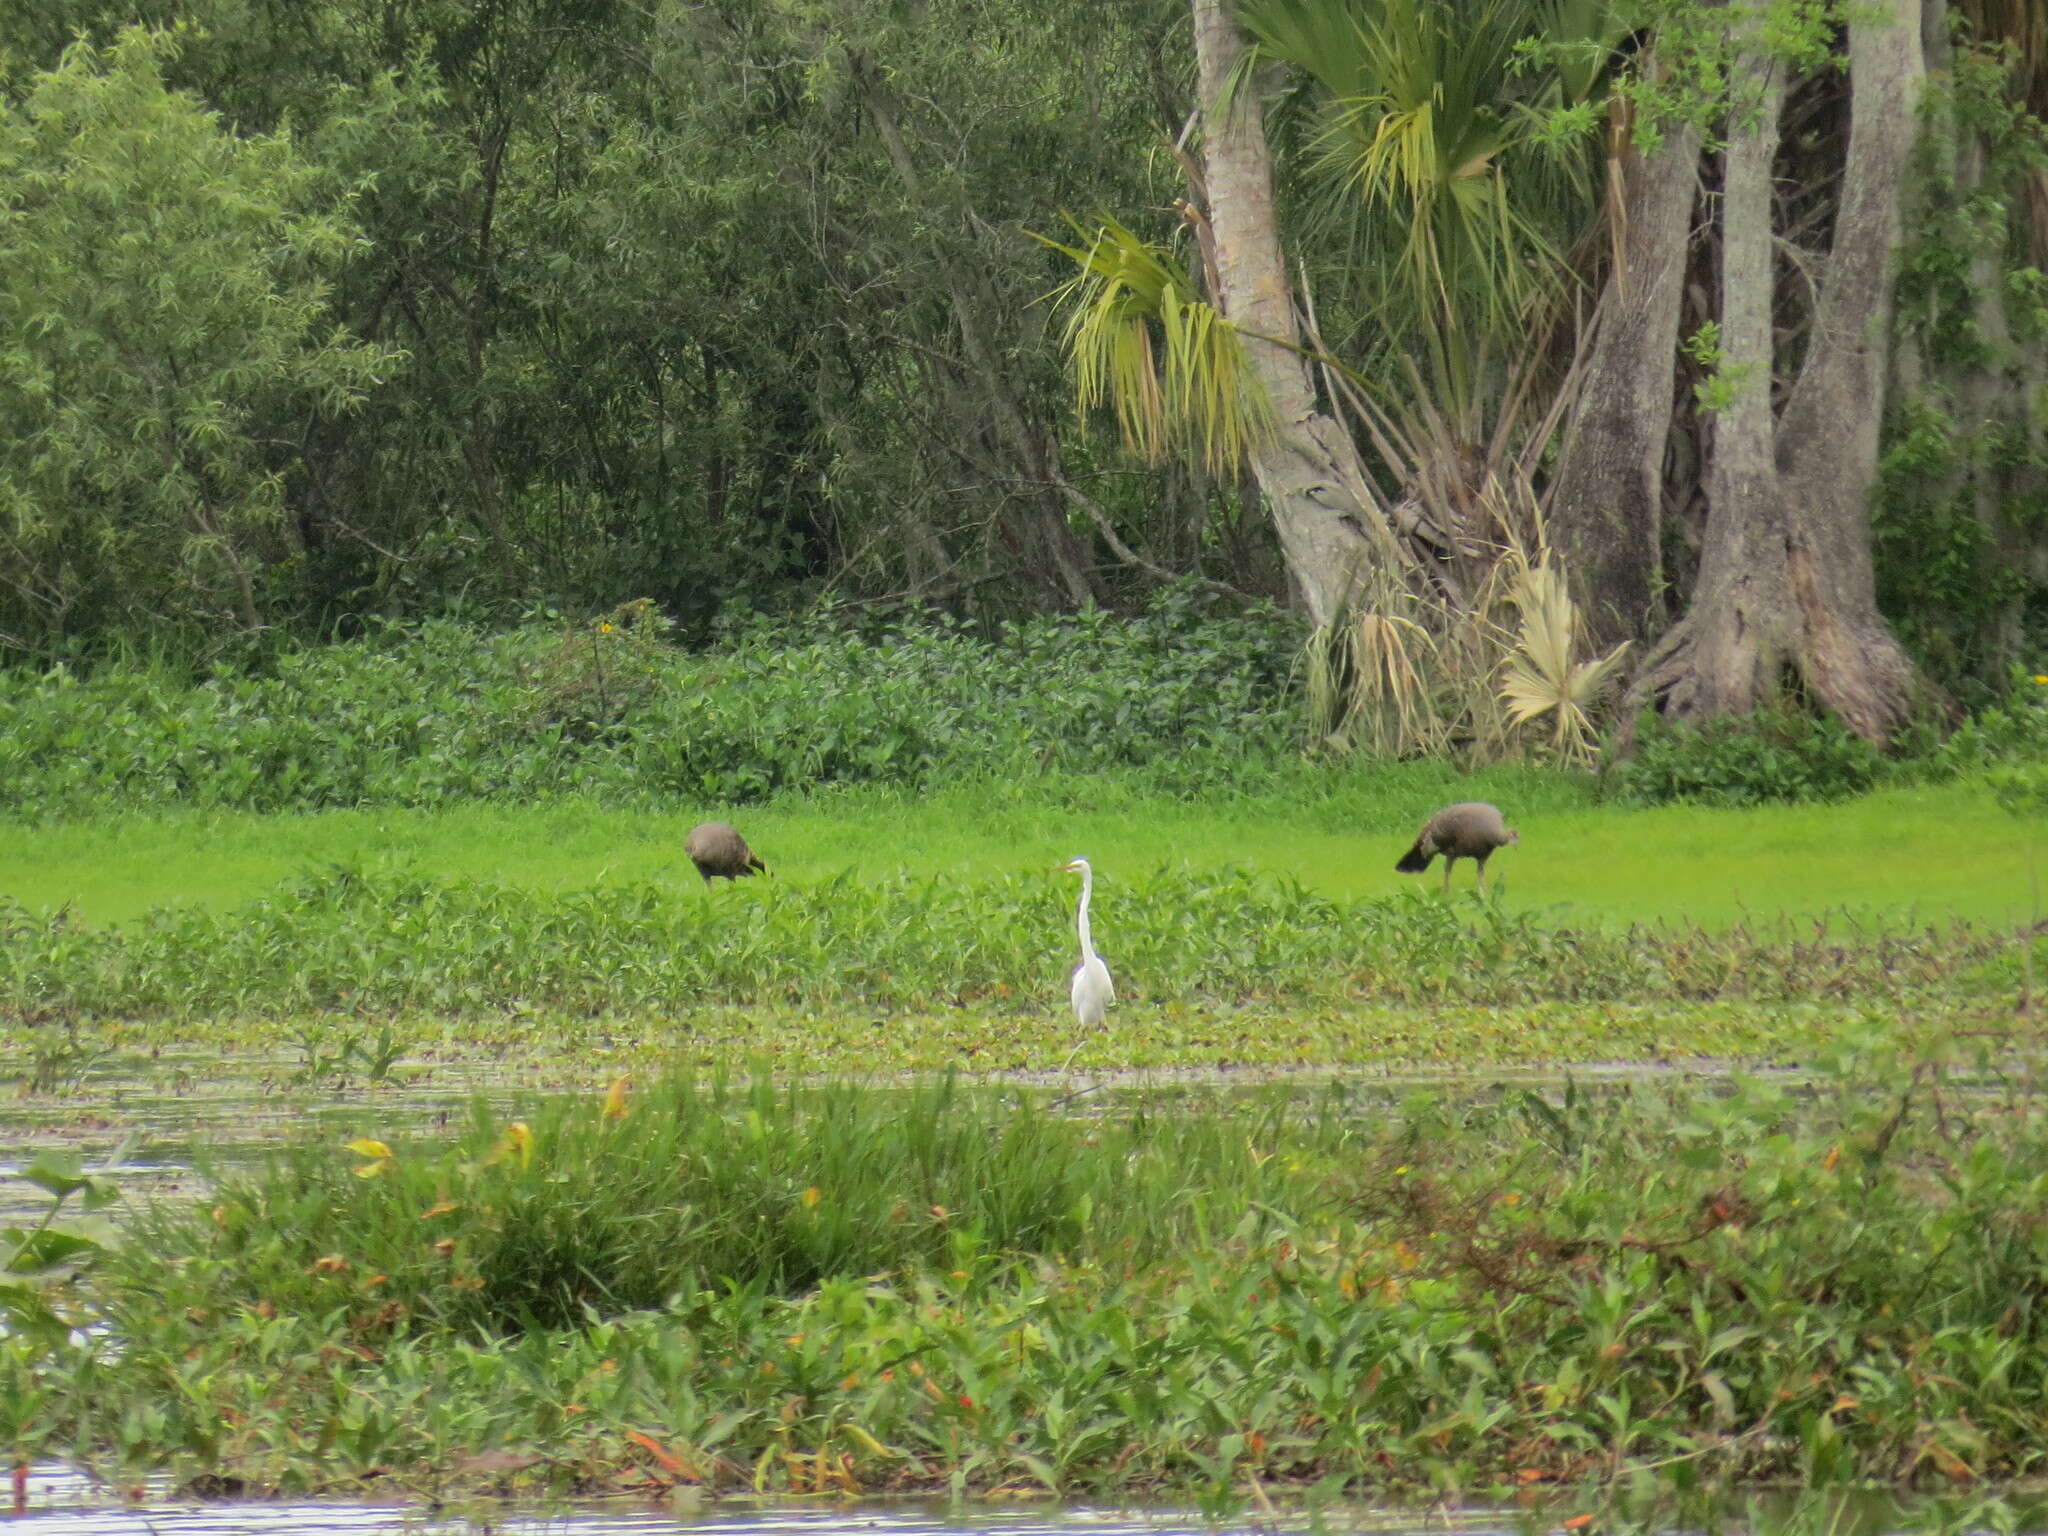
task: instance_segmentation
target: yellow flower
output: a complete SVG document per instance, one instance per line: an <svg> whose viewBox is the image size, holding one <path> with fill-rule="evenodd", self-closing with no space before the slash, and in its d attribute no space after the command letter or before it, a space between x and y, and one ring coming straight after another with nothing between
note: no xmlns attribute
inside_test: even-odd
<svg viewBox="0 0 2048 1536"><path fill-rule="evenodd" d="M2033 676L2033 681L2038 685L2048 685L2048 675L2037 675Z"/></svg>
<svg viewBox="0 0 2048 1536"><path fill-rule="evenodd" d="M598 628L600 633L605 634L613 633L614 627L610 622L601 622Z"/></svg>
<svg viewBox="0 0 2048 1536"><path fill-rule="evenodd" d="M483 1166L495 1165L509 1157L516 1157L521 1169L530 1166L533 1153L533 1135L524 1121L509 1125L483 1160Z"/></svg>
<svg viewBox="0 0 2048 1536"><path fill-rule="evenodd" d="M604 1118L622 1121L629 1113L627 1102L630 1083L630 1075L621 1075L613 1081L604 1099L601 1111Z"/></svg>
<svg viewBox="0 0 2048 1536"><path fill-rule="evenodd" d="M357 1167L353 1170L358 1178L377 1178L394 1160L394 1155L389 1147L382 1141L370 1138L361 1138L346 1144L348 1150L373 1160Z"/></svg>

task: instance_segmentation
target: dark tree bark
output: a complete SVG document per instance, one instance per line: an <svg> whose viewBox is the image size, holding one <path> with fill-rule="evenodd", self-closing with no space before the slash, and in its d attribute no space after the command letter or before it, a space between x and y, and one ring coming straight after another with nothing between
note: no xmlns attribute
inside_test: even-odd
<svg viewBox="0 0 2048 1536"><path fill-rule="evenodd" d="M1699 133L1689 125L1673 129L1655 154L1630 158L1624 169L1623 236L1603 297L1591 354L1550 502L1549 533L1575 588L1592 639L1599 648L1645 637L1657 628L1664 464L1670 430L1680 311L1698 181Z"/></svg>

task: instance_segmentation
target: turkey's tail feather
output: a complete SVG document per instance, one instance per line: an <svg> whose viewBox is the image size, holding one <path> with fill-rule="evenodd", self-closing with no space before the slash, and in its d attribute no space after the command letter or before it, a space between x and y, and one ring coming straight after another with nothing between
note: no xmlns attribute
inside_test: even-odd
<svg viewBox="0 0 2048 1536"><path fill-rule="evenodd" d="M1434 856L1433 851L1425 851L1422 841L1419 839L1394 866L1397 872L1410 873L1418 873L1427 869Z"/></svg>

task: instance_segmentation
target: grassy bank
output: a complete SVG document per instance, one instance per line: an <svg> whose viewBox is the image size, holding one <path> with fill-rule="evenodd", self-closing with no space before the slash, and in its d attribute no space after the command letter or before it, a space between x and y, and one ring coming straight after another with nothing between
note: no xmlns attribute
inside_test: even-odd
<svg viewBox="0 0 2048 1536"><path fill-rule="evenodd" d="M1481 1494L1563 1483L1589 1505L1624 1492L1700 1496L1759 1478L1927 1487L2025 1476L2040 1469L2044 1389L2038 1210L2048 1179L2048 1131L2028 1066L1986 1038L1966 1049L1868 1031L1822 1057L1815 1089L1677 1083L1543 1098L1519 1090L1460 1102L1339 1087L1314 1095L1105 1102L1078 1119L1011 1092L705 1087L678 1080L478 1119L451 1137L299 1148L191 1203L160 1206L62 1303L110 1324L109 1336L21 1337L0 1346L0 1443L130 1477L159 1470L217 1491L754 1488L794 1492L1015 1488L1116 1496L1163 1490L1222 1504L1285 1488L1320 1497L1411 1491Z"/></svg>
<svg viewBox="0 0 2048 1536"><path fill-rule="evenodd" d="M560 892L329 866L236 908L169 908L138 924L97 930L16 910L0 915L0 1003L25 1022L312 1015L650 1014L685 1019L710 1010L748 1007L870 1019L951 1007L1038 1018L1057 1006L1072 959L1071 888L1044 877L757 880L710 894L678 882L617 884ZM2011 931L1988 927L1767 923L1715 931L1690 926L1576 927L1504 902L1408 890L1397 896L1333 901L1297 883L1182 868L1105 880L1097 892L1096 932L1121 981L1119 1035L1193 1009L1332 1009L1354 1004L1514 1006L1725 999L1906 1004L1947 993L1994 993L2014 981Z"/></svg>
<svg viewBox="0 0 2048 1536"><path fill-rule="evenodd" d="M2015 930L2032 909L2030 826L1969 785L1898 789L1832 807L1594 807L1579 781L1522 770L1464 782L1417 764L1374 774L1302 769L1294 794L1194 804L1139 794L1116 777L959 789L916 802L890 790L780 799L743 818L775 876L706 891L677 852L688 815L631 815L588 802L256 817L231 815L50 825L23 834L1 869L0 1038L29 1083L48 1086L176 1044L276 1062L287 1076L320 1076L337 1052L420 1075L470 1064L524 1065L581 1080L626 1061L763 1062L794 1071L1046 1070L1079 1044L1081 1067L1476 1066L1603 1060L1794 1059L1858 1016L2001 1017L2025 985ZM1422 808L1472 792L1527 805L1523 843L1494 860L1497 899L1475 900L1467 867L1452 898L1390 868ZM1065 1004L1075 883L1049 866L1078 850L1097 858L1096 938L1116 974L1121 1003L1102 1037L1077 1042Z"/></svg>
<svg viewBox="0 0 2048 1536"><path fill-rule="evenodd" d="M632 809L576 797L523 806L474 801L435 809L333 810L295 814L131 812L60 823L0 825L0 896L37 913L65 907L86 926L131 922L160 907L241 907L304 872L332 867L543 892L699 885L680 850L684 831L707 815L735 816L785 887L845 877L866 885L892 877L967 883L1009 877L1064 889L1049 867L1080 851L1093 858L1106 884L1148 878L1161 870L1241 870L1344 902L1436 888L1439 876L1401 877L1391 868L1426 813L1453 798L1490 798L1505 807L1524 840L1492 864L1512 907L1571 924L1691 923L1717 929L1748 919L1848 913L1869 921L2028 921L2036 914L2042 823L2009 815L1980 782L1888 789L1844 803L1745 807L1598 805L1584 780L1526 768L1463 776L1438 763L1350 768L1298 764L1278 783L1187 801L1116 775L968 784L917 795L881 788L782 797L751 809L704 804Z"/></svg>

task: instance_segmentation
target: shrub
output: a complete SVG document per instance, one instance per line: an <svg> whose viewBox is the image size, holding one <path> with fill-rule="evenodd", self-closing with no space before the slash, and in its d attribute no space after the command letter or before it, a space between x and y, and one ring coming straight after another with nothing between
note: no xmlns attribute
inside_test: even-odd
<svg viewBox="0 0 2048 1536"><path fill-rule="evenodd" d="M2002 764L2048 763L2048 674L2015 672L2002 703L1976 712L1948 737L1901 767L1907 776L1924 781L1942 781L1983 772Z"/></svg>
<svg viewBox="0 0 2048 1536"><path fill-rule="evenodd" d="M110 666L83 678L67 670L0 673L0 815L57 816L170 805L272 811L545 796L572 790L613 800L751 802L784 790L848 782L922 786L938 779L1132 767L1156 771L1174 787L1221 786L1296 747L1295 627L1269 609L1220 614L1172 593L1145 616L1127 621L1099 613L1023 621L982 636L936 617L861 626L830 610L803 624L741 629L715 651L688 654L669 643L660 616L636 602L582 626L538 622L501 634L444 621L389 628L361 641L290 651L261 667L226 667L196 683L159 670Z"/></svg>
<svg viewBox="0 0 2048 1536"><path fill-rule="evenodd" d="M1721 806L1842 799L1871 789L1885 770L1877 750L1851 733L1834 716L1816 717L1787 708L1693 723L1667 723L1647 712L1640 723L1635 754L1612 767L1607 783L1612 797L1639 805L1684 801Z"/></svg>

